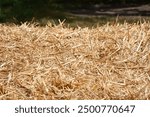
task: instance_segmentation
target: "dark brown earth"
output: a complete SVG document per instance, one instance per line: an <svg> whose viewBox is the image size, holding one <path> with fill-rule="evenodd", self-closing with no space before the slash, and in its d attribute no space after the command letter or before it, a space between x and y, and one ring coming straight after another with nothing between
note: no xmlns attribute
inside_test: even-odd
<svg viewBox="0 0 150 117"><path fill-rule="evenodd" d="M83 16L119 16L117 15L122 16L150 16L150 4L138 5L113 5L115 6L111 5L101 5L97 4L97 5L90 6L86 6L81 8L77 10L70 10L70 13L74 14L72 15Z"/></svg>

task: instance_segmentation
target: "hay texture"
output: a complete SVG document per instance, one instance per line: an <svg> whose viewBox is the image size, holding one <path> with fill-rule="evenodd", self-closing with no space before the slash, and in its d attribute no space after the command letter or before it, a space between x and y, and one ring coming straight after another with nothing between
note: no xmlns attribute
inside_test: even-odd
<svg viewBox="0 0 150 117"><path fill-rule="evenodd" d="M94 28L74 28L65 27L61 24L56 26L48 26L42 27L26 23L19 26L15 25L7 26L9 25L0 24L0 99L10 100L9 99L17 100L21 99L26 100L58 100L63 99L67 100L76 99L78 100L83 99L91 100L89 99L115 100L134 99L150 99L150 23L146 23L127 24L129 23L110 25L107 23L106 25Z"/></svg>

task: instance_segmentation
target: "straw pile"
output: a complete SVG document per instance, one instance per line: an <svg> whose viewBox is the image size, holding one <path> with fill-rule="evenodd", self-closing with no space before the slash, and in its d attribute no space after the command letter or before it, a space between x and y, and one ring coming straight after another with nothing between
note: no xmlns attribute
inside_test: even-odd
<svg viewBox="0 0 150 117"><path fill-rule="evenodd" d="M119 99L150 99L150 23L146 23L127 24L129 23L110 25L108 22L106 25L94 28L70 28L66 27L61 24L56 26L48 26L42 27L30 24L23 24L19 26L15 25L7 26L9 25L0 25L0 99L14 99L16 100L21 99L46 100L63 99L67 100L74 99L101 99L106 100Z"/></svg>

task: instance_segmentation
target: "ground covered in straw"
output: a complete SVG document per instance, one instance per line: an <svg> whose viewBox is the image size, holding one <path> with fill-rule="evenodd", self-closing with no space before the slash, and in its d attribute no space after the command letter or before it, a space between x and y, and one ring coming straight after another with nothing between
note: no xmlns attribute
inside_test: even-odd
<svg viewBox="0 0 150 117"><path fill-rule="evenodd" d="M150 23L146 23L126 24L128 23L111 25L108 22L106 25L94 28L70 28L62 26L61 24L57 26L50 26L41 27L29 24L23 24L19 26L13 25L6 25L0 24L0 99L32 99L36 100L43 99L81 99L132 99L150 99Z"/></svg>

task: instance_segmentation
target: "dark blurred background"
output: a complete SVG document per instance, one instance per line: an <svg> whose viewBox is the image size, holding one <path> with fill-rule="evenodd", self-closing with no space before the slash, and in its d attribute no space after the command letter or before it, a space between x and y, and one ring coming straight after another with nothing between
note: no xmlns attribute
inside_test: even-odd
<svg viewBox="0 0 150 117"><path fill-rule="evenodd" d="M148 0L71 0L21 0L0 0L0 23L19 23L27 21L38 21L42 24L43 23L44 24L48 21L57 22L58 19L62 20L66 19L66 22L76 24L82 22L97 22L101 20L102 21L107 21L113 17L120 16L124 16L124 18L133 16L137 17L145 17L149 19L150 13L150 1ZM132 18L130 19L134 19L136 18Z"/></svg>

